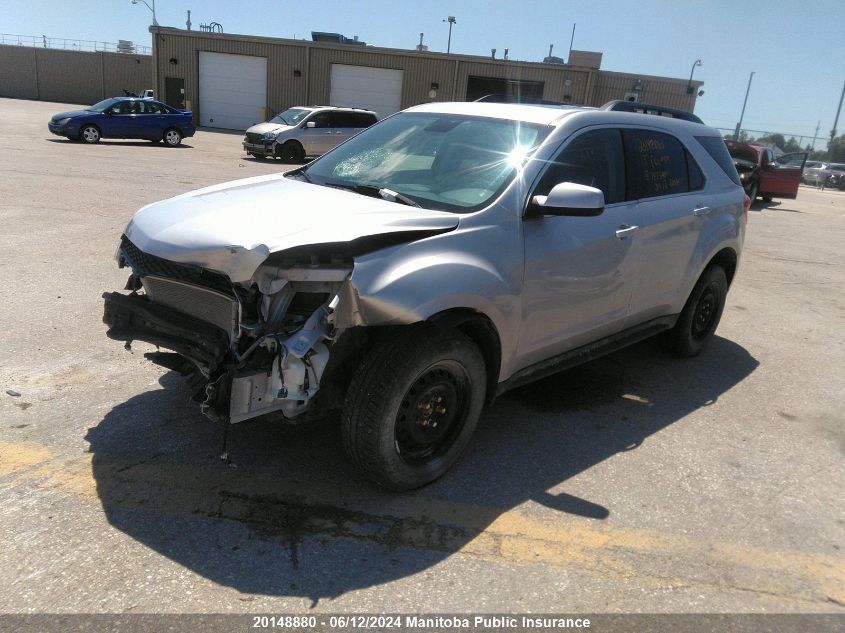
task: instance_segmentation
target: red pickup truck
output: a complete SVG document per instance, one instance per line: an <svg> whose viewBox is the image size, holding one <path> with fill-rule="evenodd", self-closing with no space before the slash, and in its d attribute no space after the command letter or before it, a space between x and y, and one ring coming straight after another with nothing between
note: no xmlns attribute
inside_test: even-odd
<svg viewBox="0 0 845 633"><path fill-rule="evenodd" d="M742 143L726 139L726 144L747 195L751 198L752 204L759 195L766 202L771 202L773 198L796 198L799 185L801 181L804 164L808 154L804 152L785 154L775 158L772 148L752 143Z"/></svg>

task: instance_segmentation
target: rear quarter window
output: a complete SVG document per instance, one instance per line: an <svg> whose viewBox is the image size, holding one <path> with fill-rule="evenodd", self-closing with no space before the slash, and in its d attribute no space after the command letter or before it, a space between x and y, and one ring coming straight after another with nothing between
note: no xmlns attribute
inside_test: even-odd
<svg viewBox="0 0 845 633"><path fill-rule="evenodd" d="M721 137L711 136L696 136L695 138L698 142L714 160L724 172L736 185L741 186L741 182L737 171L734 165L725 143Z"/></svg>

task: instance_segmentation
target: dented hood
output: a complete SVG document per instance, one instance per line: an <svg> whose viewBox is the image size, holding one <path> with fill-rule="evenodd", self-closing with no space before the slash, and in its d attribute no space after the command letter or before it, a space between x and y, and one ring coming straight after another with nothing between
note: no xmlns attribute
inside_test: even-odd
<svg viewBox="0 0 845 633"><path fill-rule="evenodd" d="M196 265L224 273L234 282L248 281L257 268L270 254L300 246L351 241L370 236L412 231L442 231L458 227L458 217L451 213L421 209L341 190L288 179L278 174L240 180L205 188L146 206L138 211L125 230L126 236L142 251L171 261Z"/></svg>

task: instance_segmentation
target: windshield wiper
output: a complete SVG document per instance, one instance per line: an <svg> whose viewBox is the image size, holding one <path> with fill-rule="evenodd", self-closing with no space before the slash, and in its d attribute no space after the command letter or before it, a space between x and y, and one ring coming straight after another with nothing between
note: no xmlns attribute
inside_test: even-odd
<svg viewBox="0 0 845 633"><path fill-rule="evenodd" d="M325 182L325 186L333 187L352 191L363 195L367 195L371 197L379 197L385 200L402 204L414 207L421 208L421 205L409 197L393 190L373 185Z"/></svg>

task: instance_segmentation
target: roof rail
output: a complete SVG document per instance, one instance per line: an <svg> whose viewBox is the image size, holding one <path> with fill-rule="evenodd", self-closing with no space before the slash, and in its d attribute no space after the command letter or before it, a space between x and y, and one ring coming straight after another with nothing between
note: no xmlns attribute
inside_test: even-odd
<svg viewBox="0 0 845 633"><path fill-rule="evenodd" d="M697 123L703 124L702 120L691 112L669 107L622 100L613 100L601 106L601 110L629 112L647 114L679 119Z"/></svg>

